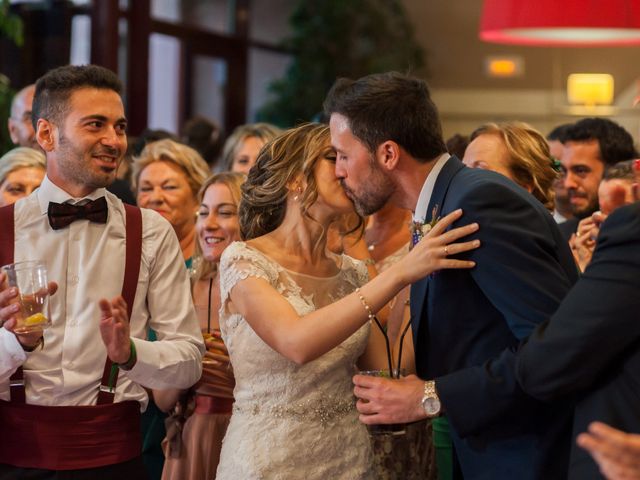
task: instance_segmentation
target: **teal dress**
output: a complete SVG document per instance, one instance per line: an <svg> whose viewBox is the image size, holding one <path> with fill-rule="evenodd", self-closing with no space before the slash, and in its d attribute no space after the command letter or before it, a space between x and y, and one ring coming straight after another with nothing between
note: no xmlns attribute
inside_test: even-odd
<svg viewBox="0 0 640 480"><path fill-rule="evenodd" d="M142 447L142 456L149 480L160 480L164 464L164 454L162 450L161 443L166 436L165 421L168 415L160 410L150 397L148 407L141 417ZM147 341L157 341L157 336L155 331L149 329L147 337ZM191 257L185 261L185 265L188 270L192 269L193 257Z"/></svg>
<svg viewBox="0 0 640 480"><path fill-rule="evenodd" d="M147 409L141 416L142 448L142 456L149 480L160 480L164 464L164 454L161 447L161 442L165 438L166 434L165 426L164 422L167 415L159 409L150 397ZM148 341L157 341L156 333L150 329L148 333Z"/></svg>

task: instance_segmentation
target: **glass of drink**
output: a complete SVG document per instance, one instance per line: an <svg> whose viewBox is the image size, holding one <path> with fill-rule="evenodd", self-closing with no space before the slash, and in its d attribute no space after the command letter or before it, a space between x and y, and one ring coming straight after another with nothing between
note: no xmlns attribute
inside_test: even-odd
<svg viewBox="0 0 640 480"><path fill-rule="evenodd" d="M368 430L371 435L392 435L394 436L406 434L405 424L375 424L373 425L368 425ZM393 377L391 377L389 369L382 369L380 370L372 370L360 371L359 374L363 375L387 378L394 378L396 379L405 374L404 369L399 370L394 368Z"/></svg>
<svg viewBox="0 0 640 480"><path fill-rule="evenodd" d="M207 350L207 351L217 355L224 354L226 355L226 350L224 347L224 343L221 336L221 332L219 328L212 328L210 332L203 331L203 336ZM206 354L203 360L203 365L220 365L220 361L208 358Z"/></svg>
<svg viewBox="0 0 640 480"><path fill-rule="evenodd" d="M51 323L50 319L48 285L47 272L45 263L41 261L22 261L1 267L7 278L8 287L17 287L19 295L10 302L20 304L20 309L15 316L17 320L14 332L19 333L24 333L48 327Z"/></svg>

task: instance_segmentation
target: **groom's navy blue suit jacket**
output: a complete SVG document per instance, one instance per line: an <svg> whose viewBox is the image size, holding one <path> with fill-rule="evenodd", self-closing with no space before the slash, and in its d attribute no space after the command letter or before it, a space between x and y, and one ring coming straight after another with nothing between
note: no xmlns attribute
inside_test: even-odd
<svg viewBox="0 0 640 480"><path fill-rule="evenodd" d="M577 279L577 270L567 243L562 237L551 215L536 198L510 180L493 172L467 168L455 157L450 157L438 176L428 209L430 215L435 207L440 218L458 208L463 208L463 216L455 226L476 222L480 225L479 231L468 238L481 239L481 248L457 257L473 259L477 264L472 270L442 270L414 284L411 289L411 310L418 377L436 380L436 386L451 427L454 446L465 479L553 479L566 477L572 411L569 405L546 405L527 396L520 389L515 378L515 351L519 343L555 312L564 297ZM484 367L493 358L493 371Z"/></svg>

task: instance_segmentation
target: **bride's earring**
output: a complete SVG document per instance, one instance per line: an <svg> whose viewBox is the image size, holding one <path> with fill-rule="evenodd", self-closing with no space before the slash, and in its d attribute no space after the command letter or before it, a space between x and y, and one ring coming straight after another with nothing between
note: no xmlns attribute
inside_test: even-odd
<svg viewBox="0 0 640 480"><path fill-rule="evenodd" d="M296 190L296 195L294 195L293 199L294 201L298 201L300 196L302 192L302 189L299 185Z"/></svg>

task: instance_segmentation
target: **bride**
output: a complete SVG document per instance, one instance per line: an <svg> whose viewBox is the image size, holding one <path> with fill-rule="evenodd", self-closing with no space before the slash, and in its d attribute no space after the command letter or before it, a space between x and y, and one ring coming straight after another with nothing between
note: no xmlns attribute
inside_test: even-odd
<svg viewBox="0 0 640 480"><path fill-rule="evenodd" d="M451 243L477 230L477 224L444 231L463 214L458 211L447 216L404 258L368 283L365 264L344 255L331 254L326 247L326 232L331 223L354 210L335 175L335 153L330 144L329 128L325 125L305 124L286 132L263 147L244 185L240 210L241 235L247 242L235 242L226 249L221 260L221 300L220 325L236 378L233 413L223 444L217 480L256 479L360 479L372 477L370 443L365 426L359 422L352 390L351 379L357 368L370 368L374 355L369 312L376 312L406 285L441 268L471 268L474 263L446 257L478 247L478 242Z"/></svg>

